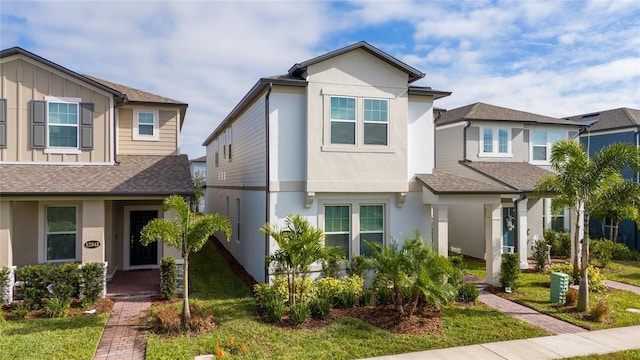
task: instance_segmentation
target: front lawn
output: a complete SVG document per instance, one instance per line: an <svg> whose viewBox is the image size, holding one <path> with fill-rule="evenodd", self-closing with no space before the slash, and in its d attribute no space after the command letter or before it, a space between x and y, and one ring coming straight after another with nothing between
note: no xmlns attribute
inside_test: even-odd
<svg viewBox="0 0 640 360"><path fill-rule="evenodd" d="M608 264L606 268L601 270L606 279L637 286L640 286L640 261L621 261L613 260Z"/></svg>
<svg viewBox="0 0 640 360"><path fill-rule="evenodd" d="M383 330L353 318L342 318L319 330L285 329L264 323L258 316L249 289L232 274L213 245L209 243L202 250L191 257L192 302L212 312L219 326L215 331L194 337L165 338L151 333L147 346L147 359L193 359L195 355L213 353L216 339L225 348L229 338L233 338L236 345L245 343L248 350L244 357L252 359L279 359L302 358L327 359L351 359L489 342L544 336L546 332L500 313L482 304L467 306L452 306L442 311L443 329L438 335L402 335Z"/></svg>
<svg viewBox="0 0 640 360"><path fill-rule="evenodd" d="M84 315L72 317L47 319L36 319L0 322L0 358L8 359L92 359L109 316L109 313L95 315Z"/></svg>

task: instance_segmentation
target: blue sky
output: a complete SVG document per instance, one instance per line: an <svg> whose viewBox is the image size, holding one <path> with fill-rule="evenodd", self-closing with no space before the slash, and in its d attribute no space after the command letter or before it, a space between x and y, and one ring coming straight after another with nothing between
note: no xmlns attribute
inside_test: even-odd
<svg viewBox="0 0 640 360"><path fill-rule="evenodd" d="M204 154L203 141L260 77L285 73L294 64L358 41L364 40L426 73L426 77L414 84L453 92L453 96L437 101L436 106L450 109L478 101L551 116L561 117L621 107L640 108L640 0L592 1L378 1L356 2L318 1L237 1L233 2L211 1L43 1L39 2L2 0L0 11L0 49L19 46L70 69L189 103L181 140L181 151L193 158Z"/></svg>

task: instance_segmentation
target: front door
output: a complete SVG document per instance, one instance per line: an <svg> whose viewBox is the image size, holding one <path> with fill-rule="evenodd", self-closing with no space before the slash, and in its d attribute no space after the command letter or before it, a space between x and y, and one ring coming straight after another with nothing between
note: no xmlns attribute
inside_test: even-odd
<svg viewBox="0 0 640 360"><path fill-rule="evenodd" d="M508 208L504 207L503 210L503 249L502 253L512 253L516 251L515 244L516 246L515 235L515 225L516 225L514 213L515 213L514 208Z"/></svg>
<svg viewBox="0 0 640 360"><path fill-rule="evenodd" d="M157 218L158 214L157 210L148 210L144 211L130 211L130 266L151 265L157 265L157 241L145 246L140 243L140 232L147 223L153 219Z"/></svg>

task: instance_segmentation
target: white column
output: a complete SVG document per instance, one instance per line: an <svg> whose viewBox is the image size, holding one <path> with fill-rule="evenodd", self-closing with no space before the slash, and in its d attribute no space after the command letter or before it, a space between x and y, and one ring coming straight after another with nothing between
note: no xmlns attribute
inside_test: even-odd
<svg viewBox="0 0 640 360"><path fill-rule="evenodd" d="M571 224L570 228L571 232L571 247L570 262L573 264L576 251L580 254L581 252L581 245L584 238L584 209L582 206L577 214L572 207L570 213L571 213L570 220ZM580 241L576 250L575 246L574 241L576 234L576 221L578 221L579 228L578 231L578 237ZM580 266L580 256L578 256L578 261Z"/></svg>
<svg viewBox="0 0 640 360"><path fill-rule="evenodd" d="M502 204L485 204L485 250L486 272L486 282L493 284L498 284L499 280L500 267L501 263L502 241L503 236L502 231Z"/></svg>
<svg viewBox="0 0 640 360"><path fill-rule="evenodd" d="M517 247L519 255L520 264L520 268L524 269L528 268L528 262L527 258L529 249L527 245L528 239L528 199L526 198L519 201L518 200L516 212L517 210Z"/></svg>
<svg viewBox="0 0 640 360"><path fill-rule="evenodd" d="M84 200L82 206L82 263L96 262L105 263L105 205L103 200Z"/></svg>
<svg viewBox="0 0 640 360"><path fill-rule="evenodd" d="M11 202L7 201L1 201L0 204L0 266L9 267L9 268L13 265L12 234L12 221Z"/></svg>
<svg viewBox="0 0 640 360"><path fill-rule="evenodd" d="M436 245L438 253L444 256L448 256L448 205L434 205L435 234L434 244Z"/></svg>

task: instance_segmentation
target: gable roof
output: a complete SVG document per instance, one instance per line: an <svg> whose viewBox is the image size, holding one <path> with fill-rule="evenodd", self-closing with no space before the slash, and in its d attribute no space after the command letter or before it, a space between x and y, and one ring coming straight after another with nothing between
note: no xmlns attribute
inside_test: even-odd
<svg viewBox="0 0 640 360"><path fill-rule="evenodd" d="M562 119L506 108L479 102L442 112L435 122L436 126L440 126L453 123L467 121L502 121L521 122L541 124L563 125L574 126L582 126L579 122Z"/></svg>
<svg viewBox="0 0 640 360"><path fill-rule="evenodd" d="M149 104L158 105L176 105L186 107L189 105L183 102L158 95L145 91L109 81L88 75L83 75L88 78L116 90L126 95L129 103Z"/></svg>
<svg viewBox="0 0 640 360"><path fill-rule="evenodd" d="M514 189L504 186L490 184L475 180L458 176L438 169L433 169L433 174L417 174L415 179L419 182L435 195L454 194L501 194L518 193Z"/></svg>
<svg viewBox="0 0 640 360"><path fill-rule="evenodd" d="M22 55L47 66L53 68L70 76L112 94L115 98L117 103L122 103L127 101L127 95L121 92L116 89L104 84L84 75L82 75L62 66L39 56L20 47L14 47L6 49L0 51L0 58L5 58L16 55Z"/></svg>
<svg viewBox="0 0 640 360"><path fill-rule="evenodd" d="M640 128L640 110L629 108L618 108L609 110L567 117L566 119L583 123L586 125L592 123L589 129L592 132L605 131L629 128Z"/></svg>
<svg viewBox="0 0 640 360"><path fill-rule="evenodd" d="M553 174L552 172L526 162L478 162L462 161L461 164L489 178L521 192L533 192L536 184L540 177Z"/></svg>
<svg viewBox="0 0 640 360"><path fill-rule="evenodd" d="M288 71L289 74L295 76L299 76L307 71L307 67L357 49L361 49L366 51L393 66L405 72L409 75L409 84L424 77L424 73L399 60L364 41L361 41L347 46L299 63L294 64Z"/></svg>
<svg viewBox="0 0 640 360"><path fill-rule="evenodd" d="M0 196L82 195L87 196L128 196L189 195L193 194L193 188L187 155L164 156L152 155L118 155L119 165L107 165L11 164L3 165L0 174Z"/></svg>

